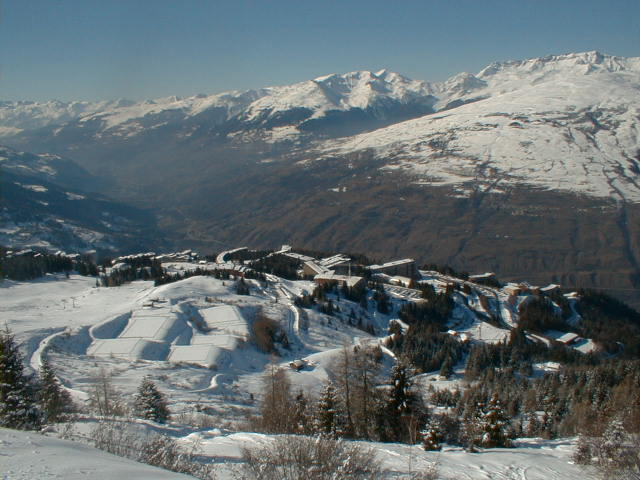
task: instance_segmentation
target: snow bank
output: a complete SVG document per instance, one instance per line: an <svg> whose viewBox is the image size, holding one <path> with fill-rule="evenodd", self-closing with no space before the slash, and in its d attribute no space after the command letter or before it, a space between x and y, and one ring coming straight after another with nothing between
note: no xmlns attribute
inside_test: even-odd
<svg viewBox="0 0 640 480"><path fill-rule="evenodd" d="M47 437L34 433L0 428L0 468L3 480L56 478L67 480L89 479L94 480L111 480L115 478L125 479L148 480L190 479L192 477L171 472L121 458L79 443Z"/></svg>

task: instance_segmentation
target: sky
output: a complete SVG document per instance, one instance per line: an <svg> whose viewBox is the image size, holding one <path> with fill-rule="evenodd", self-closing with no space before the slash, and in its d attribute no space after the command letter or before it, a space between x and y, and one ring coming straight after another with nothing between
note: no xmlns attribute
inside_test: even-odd
<svg viewBox="0 0 640 480"><path fill-rule="evenodd" d="M357 0L243 0L227 1L205 0L0 0L0 100L98 100L124 98L137 100L174 95L183 96L288 84L315 78L324 74L387 68L415 79L438 82L462 71L476 73L491 62L595 50L618 56L640 56L640 0L621 0Z"/></svg>

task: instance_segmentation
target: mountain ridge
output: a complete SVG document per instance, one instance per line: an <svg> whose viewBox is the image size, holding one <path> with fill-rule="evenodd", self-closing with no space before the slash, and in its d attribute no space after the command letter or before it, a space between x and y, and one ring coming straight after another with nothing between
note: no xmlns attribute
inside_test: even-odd
<svg viewBox="0 0 640 480"><path fill-rule="evenodd" d="M226 120L244 110L247 121L254 120L266 112L273 113L286 111L292 108L311 108L313 118L322 117L327 111L354 108L366 109L374 106L377 101L387 98L403 103L420 98L425 107L432 107L438 102L436 110L464 95L480 89L497 74L508 69L524 69L530 73L542 70L550 64L566 64L566 68L586 68L585 73L605 70L611 72L634 70L640 71L640 57L618 57L594 52L588 52L541 57L519 61L514 60L492 63L474 75L466 72L459 73L442 82L430 82L412 79L386 69L375 72L364 70L340 74L334 73L289 85L268 87L242 91L233 90L209 95L200 94L186 97L171 96L137 102L123 99L97 102L62 102L54 100L46 102L10 101L0 102L0 135L11 137L24 130L62 124L75 121L84 122L99 120L103 122L103 130L108 130L136 119L165 112L183 111L184 118L196 116L208 110L219 108L227 109ZM440 99L431 98L436 94L443 95Z"/></svg>

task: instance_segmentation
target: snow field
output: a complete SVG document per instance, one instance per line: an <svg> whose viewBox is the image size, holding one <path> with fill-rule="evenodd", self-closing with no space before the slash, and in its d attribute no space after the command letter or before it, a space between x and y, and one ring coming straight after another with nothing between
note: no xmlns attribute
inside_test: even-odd
<svg viewBox="0 0 640 480"><path fill-rule="evenodd" d="M69 480L91 479L96 480L111 480L115 478L143 480L169 480L188 479L192 477L171 472L112 455L80 443L43 436L36 433L19 431L0 428L0 475L3 480L31 480L47 478Z"/></svg>
<svg viewBox="0 0 640 480"><path fill-rule="evenodd" d="M386 473L385 478L407 478L408 473L424 471L434 463L438 465L441 478L448 480L508 480L515 479L538 480L573 480L589 478L591 471L572 463L571 456L575 447L575 439L552 440L532 439L520 439L516 448L488 449L475 453L469 453L457 447L444 446L442 452L426 452L418 445L370 442L356 442L363 447L372 449ZM161 470L111 455L81 444L28 432L0 429L0 440L5 478L10 479L58 478L73 479L109 479L124 475L137 479L188 478L181 475ZM190 430L170 425L160 425L144 421L137 421L126 426L144 435L159 433L174 437L187 451L197 444L200 456L215 465L217 478L224 480L232 480L242 458L242 449L267 446L276 436L249 432L232 433L219 429ZM76 426L76 432L85 436L95 425L95 421L81 420Z"/></svg>
<svg viewBox="0 0 640 480"><path fill-rule="evenodd" d="M316 311L304 311L309 318L309 330L297 328L289 322L298 311L291 303L291 295L312 290L308 282L275 282L265 290L257 287L250 298L233 294L233 282L207 277L196 277L155 288L148 282L139 282L115 288L94 288L91 280L73 276L67 280L61 277L41 282L9 282L2 287L5 295L0 303L0 321L5 320L13 330L14 320L23 349L33 354L31 363L46 354L64 384L80 402L85 399L100 368L111 372L113 384L125 398L134 393L143 376L150 375L168 398L175 419L182 414L194 415L196 403L226 420L241 419L256 406L263 392L263 374L271 358L246 342L253 313L260 309L287 329L292 350L283 350L277 364L284 368L295 392L301 389L308 395L318 395L326 381L332 378L344 345L380 343L384 341ZM521 449L485 450L479 454L469 454L455 448L447 448L440 454L424 452L418 447L394 444L369 444L396 478L439 460L444 477L467 479L505 479L516 478L556 480L578 478L580 470L569 462L572 441L546 442L528 439ZM242 447L263 444L272 437L253 433L223 433L219 430L199 430L184 425L154 426L189 445L200 438L203 454L222 466L220 478L230 478L227 474L239 460ZM454 322L458 331L476 340L495 341L508 330L491 327L473 314L473 310L489 314L472 293L468 297L469 307L458 298ZM461 384L463 369L458 365L451 380L444 380L432 373L419 376L415 383L423 387L452 388ZM393 316L382 315L369 309L381 332ZM394 364L393 355L384 348L383 375ZM289 368L289 361L303 359L307 364L299 372ZM75 297L75 307L61 304L61 299ZM433 276L442 288L449 280L444 276ZM540 364L535 370L540 373L554 367ZM343 299L340 307L346 312L352 304ZM405 299L393 298L394 310Z"/></svg>

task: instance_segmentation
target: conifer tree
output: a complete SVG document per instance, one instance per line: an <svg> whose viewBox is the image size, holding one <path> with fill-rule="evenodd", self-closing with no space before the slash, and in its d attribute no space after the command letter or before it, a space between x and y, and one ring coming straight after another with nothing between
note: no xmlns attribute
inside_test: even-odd
<svg viewBox="0 0 640 480"><path fill-rule="evenodd" d="M22 360L12 334L7 330L0 334L0 427L4 427L27 430L40 428L41 420L41 415L36 405L33 390L28 377L24 374Z"/></svg>
<svg viewBox="0 0 640 480"><path fill-rule="evenodd" d="M334 436L338 429L338 422L336 389L330 381L325 387L322 395L318 403L315 426L319 433Z"/></svg>
<svg viewBox="0 0 640 480"><path fill-rule="evenodd" d="M432 420L422 432L422 443L424 450L429 451L438 451L442 449L441 442L442 436L439 430L438 425Z"/></svg>
<svg viewBox="0 0 640 480"><path fill-rule="evenodd" d="M489 403L486 410L482 416L481 426L482 430L482 436L481 443L483 447L491 448L496 447L508 447L511 443L507 433L509 422L504 410L500 402L497 394L494 394Z"/></svg>
<svg viewBox="0 0 640 480"><path fill-rule="evenodd" d="M452 360L450 356L447 356L441 367L439 374L440 376L445 378L448 379L453 375L453 369Z"/></svg>
<svg viewBox="0 0 640 480"><path fill-rule="evenodd" d="M40 384L37 396L38 404L43 414L43 420L47 423L53 423L63 421L66 419L67 414L73 411L73 406L71 398L68 392L61 387L46 357L41 366L39 374L40 380Z"/></svg>
<svg viewBox="0 0 640 480"><path fill-rule="evenodd" d="M312 428L307 400L302 390L299 390L293 401L292 423L294 433L305 434L309 434Z"/></svg>
<svg viewBox="0 0 640 480"><path fill-rule="evenodd" d="M134 413L139 417L155 421L159 423L164 423L169 419L170 414L165 397L157 388L153 381L149 377L145 377L141 382L134 400Z"/></svg>
<svg viewBox="0 0 640 480"><path fill-rule="evenodd" d="M391 376L391 388L388 395L385 407L385 415L388 426L387 435L381 435L383 440L402 441L409 441L416 440L418 431L422 428L423 419L425 412L420 397L410 390L413 384L411 377L413 373L405 359L400 359L393 369Z"/></svg>

